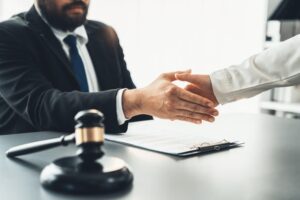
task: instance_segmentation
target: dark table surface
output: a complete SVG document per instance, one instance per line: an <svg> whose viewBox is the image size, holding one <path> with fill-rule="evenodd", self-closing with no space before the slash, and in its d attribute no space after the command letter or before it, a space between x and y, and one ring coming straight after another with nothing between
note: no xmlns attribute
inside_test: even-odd
<svg viewBox="0 0 300 200"><path fill-rule="evenodd" d="M129 164L134 175L134 182L132 187L128 190L109 195L95 195L87 196L59 194L47 191L40 186L39 177L41 170L52 161L57 158L74 154L76 147L62 147L21 157L16 160L7 159L4 152L12 146L43 139L53 138L60 135L59 133L43 132L0 136L0 200L65 200L72 199L77 200L100 199L155 200L182 200L192 200L196 199L209 200L227 199L236 200L281 200L300 199L300 124L298 120L277 118L265 115L223 115L213 124L199 127L199 133L204 132L214 135L220 134L225 138L233 138L246 142L244 147L229 150L211 154L199 155L187 158L179 158L135 148L109 142L105 142L104 149L107 155L122 158Z"/></svg>

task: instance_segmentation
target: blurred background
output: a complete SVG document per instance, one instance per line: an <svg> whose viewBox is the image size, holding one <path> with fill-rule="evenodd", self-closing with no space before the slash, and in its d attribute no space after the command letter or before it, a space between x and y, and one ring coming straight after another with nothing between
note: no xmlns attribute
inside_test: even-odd
<svg viewBox="0 0 300 200"><path fill-rule="evenodd" d="M160 73L169 71L191 69L196 73L209 73L233 64L238 64L253 54L257 53L266 48L266 44L280 39L273 33L273 39L265 36L268 32L268 16L277 8L281 1L277 0L270 1L264 0L126 0L91 0L89 18L104 22L114 27L118 34L125 53L127 63L137 87L142 87L148 84L157 77ZM256 113L260 111L261 96L226 105L220 108L222 113ZM4 20L16 13L28 10L33 5L33 0L0 0L0 21ZM278 32L279 28L273 23L270 29ZM267 94L264 98L268 102L271 96Z"/></svg>

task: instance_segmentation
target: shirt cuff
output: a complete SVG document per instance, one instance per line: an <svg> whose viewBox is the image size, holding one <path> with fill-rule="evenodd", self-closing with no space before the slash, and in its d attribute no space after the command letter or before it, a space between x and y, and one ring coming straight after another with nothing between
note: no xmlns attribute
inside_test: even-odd
<svg viewBox="0 0 300 200"><path fill-rule="evenodd" d="M230 98L228 90L230 90L231 87L232 89L232 81L227 72L225 71L227 70L220 70L210 74L210 79L212 84L213 92L218 102L222 105L233 101L237 99L234 98Z"/></svg>
<svg viewBox="0 0 300 200"><path fill-rule="evenodd" d="M117 94L116 99L116 105L117 117L119 125L123 125L128 119L125 116L123 109L123 102L122 100L123 94L126 89L120 89Z"/></svg>

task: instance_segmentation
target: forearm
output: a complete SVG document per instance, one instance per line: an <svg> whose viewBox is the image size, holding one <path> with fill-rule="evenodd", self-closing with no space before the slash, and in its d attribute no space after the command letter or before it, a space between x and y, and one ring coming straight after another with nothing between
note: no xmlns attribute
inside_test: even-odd
<svg viewBox="0 0 300 200"><path fill-rule="evenodd" d="M210 75L214 92L219 103L223 104L238 100L238 99L251 97L269 89L276 87L280 87L294 85L300 83L300 51L299 47L300 43L300 37L297 36L287 41L279 44L269 49L251 57L241 64L232 66L215 72Z"/></svg>
<svg viewBox="0 0 300 200"><path fill-rule="evenodd" d="M115 104L116 95L118 90L112 90L95 93L83 93L78 91L64 92L55 89L41 90L37 89L28 95L23 95L22 98L14 96L13 94L9 93L5 94L5 99L14 110L27 121L37 130L48 130L55 131L70 132L74 130L74 117L76 113L82 110L93 109L97 109L104 113L105 121L106 131L111 133L118 132L125 132L127 128L127 123L121 126L118 124Z"/></svg>

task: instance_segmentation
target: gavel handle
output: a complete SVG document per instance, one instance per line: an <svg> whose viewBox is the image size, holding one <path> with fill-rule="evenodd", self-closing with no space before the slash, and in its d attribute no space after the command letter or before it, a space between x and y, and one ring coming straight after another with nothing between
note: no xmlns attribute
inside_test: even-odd
<svg viewBox="0 0 300 200"><path fill-rule="evenodd" d="M73 134L69 135L65 135L58 138L51 139L40 141L35 142L22 145L11 148L6 152L7 157L14 157L23 155L37 152L60 146L66 146L71 143L75 143L75 135Z"/></svg>

